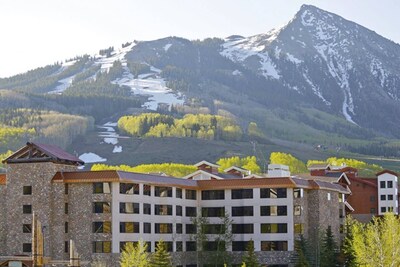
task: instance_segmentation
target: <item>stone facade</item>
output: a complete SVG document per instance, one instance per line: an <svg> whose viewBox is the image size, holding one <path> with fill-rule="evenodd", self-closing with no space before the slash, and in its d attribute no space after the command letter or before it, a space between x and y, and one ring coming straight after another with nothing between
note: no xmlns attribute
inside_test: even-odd
<svg viewBox="0 0 400 267"><path fill-rule="evenodd" d="M31 233L23 233L23 224L32 224L32 215L29 211L23 212L23 205L30 205L32 212L35 212L42 225L44 240L44 252L51 255L54 245L59 245L51 243L56 239L52 238L53 231L60 231L57 224L53 226L52 215L52 208L54 196L51 180L57 171L71 171L76 170L76 166L57 164L50 162L42 162L38 163L29 163L9 164L7 167L7 182L5 190L5 204L4 217L6 222L14 222L12 223L7 223L4 228L6 232L5 238L6 248L3 255L15 255L28 254L23 252L23 243L31 244ZM24 186L31 186L32 190L32 194L24 195L23 190Z"/></svg>
<svg viewBox="0 0 400 267"><path fill-rule="evenodd" d="M5 207L5 185L0 185L0 230L0 255L5 255L6 245L6 234Z"/></svg>

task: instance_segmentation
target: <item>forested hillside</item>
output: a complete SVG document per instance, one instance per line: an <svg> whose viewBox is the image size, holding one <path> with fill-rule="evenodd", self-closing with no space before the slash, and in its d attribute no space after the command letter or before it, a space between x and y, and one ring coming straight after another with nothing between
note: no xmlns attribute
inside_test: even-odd
<svg viewBox="0 0 400 267"><path fill-rule="evenodd" d="M172 116L155 113L147 113L135 116L127 116L121 117L118 121L118 126L120 130L131 135L142 137L190 137L211 140L239 140L242 138L243 132L233 119L228 118L216 115L202 114L187 114L180 119L176 119Z"/></svg>
<svg viewBox="0 0 400 267"><path fill-rule="evenodd" d="M93 119L89 117L85 117L74 115L58 113L59 112L34 109L19 109L0 109L0 154L8 150L15 150L23 146L26 141L34 141L58 145L63 148L65 148L70 145L76 136L85 134L89 130L93 128Z"/></svg>

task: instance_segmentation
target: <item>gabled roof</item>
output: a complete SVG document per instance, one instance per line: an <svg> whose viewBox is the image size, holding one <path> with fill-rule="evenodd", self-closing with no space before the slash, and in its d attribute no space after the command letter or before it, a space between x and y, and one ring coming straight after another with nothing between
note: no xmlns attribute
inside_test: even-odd
<svg viewBox="0 0 400 267"><path fill-rule="evenodd" d="M247 173L250 171L248 170L240 167L234 166L232 166L228 168L223 171L226 172L226 173L232 170L235 170L242 173Z"/></svg>
<svg viewBox="0 0 400 267"><path fill-rule="evenodd" d="M377 176L387 173L391 174L395 176L399 176L398 175L396 172L389 170L384 170L382 171L377 173L376 176Z"/></svg>
<svg viewBox="0 0 400 267"><path fill-rule="evenodd" d="M32 142L28 142L25 146L14 153L7 158L3 160L3 163L11 164L14 163L21 163L44 162L50 162L66 164L71 165L84 165L84 162L77 157L66 152L60 148L54 145L36 143Z"/></svg>
<svg viewBox="0 0 400 267"><path fill-rule="evenodd" d="M198 170L194 172L183 177L181 178L186 179L188 179L199 174L203 174L212 177L210 178L219 179L223 179L223 178L216 174L215 174L201 170Z"/></svg>
<svg viewBox="0 0 400 267"><path fill-rule="evenodd" d="M310 170L324 170L326 169L331 165L327 163L322 163L320 164L311 164L307 167L309 171Z"/></svg>
<svg viewBox="0 0 400 267"><path fill-rule="evenodd" d="M4 173L0 173L0 185L5 185L6 183L6 174Z"/></svg>
<svg viewBox="0 0 400 267"><path fill-rule="evenodd" d="M205 165L216 168L219 168L220 166L216 164L211 163L207 161L204 160L199 162L193 165L196 167L200 167L199 166Z"/></svg>

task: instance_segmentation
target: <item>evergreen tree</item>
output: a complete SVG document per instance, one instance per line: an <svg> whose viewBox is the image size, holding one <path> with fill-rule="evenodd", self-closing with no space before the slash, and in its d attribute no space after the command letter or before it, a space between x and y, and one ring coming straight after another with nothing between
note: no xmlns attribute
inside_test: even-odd
<svg viewBox="0 0 400 267"><path fill-rule="evenodd" d="M346 219L346 234L345 239L344 239L342 248L341 255L343 259L343 264L348 267L354 267L358 266L357 262L356 264L355 251L352 245L352 244L354 240L353 231L353 226L355 222L356 221L349 216Z"/></svg>
<svg viewBox="0 0 400 267"><path fill-rule="evenodd" d="M301 235L299 240L295 240L295 251L296 253L294 259L295 267L307 267L311 266L311 259L310 252L311 250L307 240L305 239L303 235Z"/></svg>
<svg viewBox="0 0 400 267"><path fill-rule="evenodd" d="M171 256L170 254L167 250L166 245L162 239L157 243L157 245L156 250L152 257L151 264L150 266L153 267L172 267L171 260Z"/></svg>
<svg viewBox="0 0 400 267"><path fill-rule="evenodd" d="M332 231L330 226L328 226L328 227L323 238L322 243L320 261L320 266L323 267L333 267L338 265L337 252L337 246L333 236Z"/></svg>
<svg viewBox="0 0 400 267"><path fill-rule="evenodd" d="M257 256L255 253L253 240L250 240L247 244L246 248L246 252L243 257L242 260L246 267L260 267Z"/></svg>
<svg viewBox="0 0 400 267"><path fill-rule="evenodd" d="M150 264L149 256L147 252L147 244L145 243L141 240L140 239L136 245L132 243L128 243L125 245L120 257L120 261L121 267L148 267Z"/></svg>

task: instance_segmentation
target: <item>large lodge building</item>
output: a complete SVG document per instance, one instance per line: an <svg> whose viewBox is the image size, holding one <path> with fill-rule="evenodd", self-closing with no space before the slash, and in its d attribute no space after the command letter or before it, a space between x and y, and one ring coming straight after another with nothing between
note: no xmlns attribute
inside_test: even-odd
<svg viewBox="0 0 400 267"><path fill-rule="evenodd" d="M154 252L157 241L163 239L172 255L174 266L197 266L196 243L192 237L196 230L192 221L193 217L202 216L208 218L207 233L209 241L203 246L212 251L216 246L212 238L221 223L221 218L226 212L232 220L233 241L225 246L233 254L233 261L238 264L248 241L252 240L260 262L269 266L288 266L294 250L294 242L301 234L314 241L329 225L336 238L340 238L346 212L356 210L346 201L359 196L349 195L366 185L375 188L379 187L378 193L387 195L385 202L378 202L376 197L370 211L397 210L397 175L391 172L384 172L378 176L377 182L363 182L348 172L333 175L329 167L311 169L311 175L291 176L286 166L270 164L267 176L252 175L245 170L234 166L219 174L217 165L204 161L196 164L197 171L183 178L118 171L83 171L77 170L84 162L54 146L35 143L28 144L6 159L6 174L0 174L0 265L2 256L27 255L32 254L32 212L42 224L45 256L60 260L68 259L69 240L73 240L83 261L102 262L107 266L118 266L120 251L127 242L136 242L141 239L147 242L149 251ZM366 212L361 217L365 219L370 213Z"/></svg>

